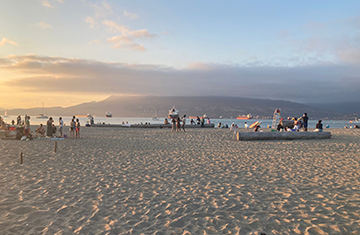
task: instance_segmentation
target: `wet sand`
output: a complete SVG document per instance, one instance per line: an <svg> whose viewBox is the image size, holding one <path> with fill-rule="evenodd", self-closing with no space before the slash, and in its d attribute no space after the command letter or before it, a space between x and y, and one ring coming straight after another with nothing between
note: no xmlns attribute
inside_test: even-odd
<svg viewBox="0 0 360 235"><path fill-rule="evenodd" d="M358 234L360 230L360 130L331 129L333 138L324 140L261 141L236 141L234 134L227 129L190 129L185 133L173 133L169 130L147 129L124 129L88 128L82 127L82 138L58 141L58 150L54 154L54 142L50 140L18 141L0 141L0 234L228 234L344 234ZM19 164L21 150L25 154L23 165Z"/></svg>

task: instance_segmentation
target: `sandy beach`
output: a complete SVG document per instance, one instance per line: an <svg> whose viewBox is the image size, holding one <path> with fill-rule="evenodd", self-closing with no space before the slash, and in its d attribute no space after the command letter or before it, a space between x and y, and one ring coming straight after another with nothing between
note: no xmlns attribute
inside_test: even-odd
<svg viewBox="0 0 360 235"><path fill-rule="evenodd" d="M173 133L169 130L157 129L81 128L81 139L68 139L57 141L58 149L54 154L54 141L48 140L20 141L0 140L0 234L261 234L358 234L360 230L360 130L350 129L330 129L334 137L324 140L265 141L235 141L235 135L227 129L190 129L185 133ZM20 152L24 153L24 163L20 165Z"/></svg>

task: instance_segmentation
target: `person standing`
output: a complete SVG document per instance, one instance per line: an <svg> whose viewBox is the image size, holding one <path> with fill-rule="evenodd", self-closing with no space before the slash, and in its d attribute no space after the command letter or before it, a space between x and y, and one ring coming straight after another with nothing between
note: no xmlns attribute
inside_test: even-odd
<svg viewBox="0 0 360 235"><path fill-rule="evenodd" d="M52 137L53 135L53 126L52 128L53 120L51 116L47 122L47 135L48 137Z"/></svg>
<svg viewBox="0 0 360 235"><path fill-rule="evenodd" d="M61 138L63 137L63 122L62 117L59 117L59 130Z"/></svg>
<svg viewBox="0 0 360 235"><path fill-rule="evenodd" d="M17 125L20 125L21 123L21 118L20 114L17 118Z"/></svg>
<svg viewBox="0 0 360 235"><path fill-rule="evenodd" d="M28 136L30 135L30 116L27 116L25 120L25 135Z"/></svg>
<svg viewBox="0 0 360 235"><path fill-rule="evenodd" d="M181 121L179 116L176 121L176 130L177 132L181 132Z"/></svg>
<svg viewBox="0 0 360 235"><path fill-rule="evenodd" d="M79 119L76 119L76 137L79 138L80 138L80 123Z"/></svg>
<svg viewBox="0 0 360 235"><path fill-rule="evenodd" d="M249 128L248 127L248 125L246 121L244 125L245 129Z"/></svg>
<svg viewBox="0 0 360 235"><path fill-rule="evenodd" d="M176 123L175 118L172 118L172 122L171 120L172 124L172 132L176 131Z"/></svg>
<svg viewBox="0 0 360 235"><path fill-rule="evenodd" d="M302 119L303 121L304 131L307 131L308 125L308 118L307 113L304 113Z"/></svg>
<svg viewBox="0 0 360 235"><path fill-rule="evenodd" d="M184 115L182 121L182 128L185 133L186 131L185 132L186 119L186 115Z"/></svg>
<svg viewBox="0 0 360 235"><path fill-rule="evenodd" d="M72 118L70 124L70 129L69 127L70 133L70 137L74 137L74 133L75 129L74 130L75 123L74 118Z"/></svg>

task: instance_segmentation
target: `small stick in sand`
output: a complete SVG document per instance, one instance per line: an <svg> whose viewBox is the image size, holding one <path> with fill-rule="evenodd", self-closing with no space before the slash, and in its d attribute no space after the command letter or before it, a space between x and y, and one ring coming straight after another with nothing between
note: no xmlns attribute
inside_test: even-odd
<svg viewBox="0 0 360 235"><path fill-rule="evenodd" d="M54 153L56 153L57 147L57 141L55 141L54 146Z"/></svg>
<svg viewBox="0 0 360 235"><path fill-rule="evenodd" d="M20 164L23 164L23 153L21 151L20 158Z"/></svg>

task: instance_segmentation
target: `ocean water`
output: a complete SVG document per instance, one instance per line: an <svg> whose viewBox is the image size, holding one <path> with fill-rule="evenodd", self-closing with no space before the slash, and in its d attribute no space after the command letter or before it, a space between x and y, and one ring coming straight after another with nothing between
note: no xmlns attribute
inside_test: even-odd
<svg viewBox="0 0 360 235"><path fill-rule="evenodd" d="M113 124L120 124L123 122L127 122L130 124L136 124L143 123L147 122L151 124L162 124L165 118L160 118L156 121L149 118L120 117L114 117L110 118L102 117L95 117L94 121L97 125L98 123ZM265 120L259 119L244 120L230 119L210 119L211 123L215 123L215 127L219 123L231 125L233 123L237 124L240 127L244 127L245 121L247 124L251 124L257 121L262 122L261 127L265 128L265 127L272 125L272 120L266 119ZM327 125L330 128L343 128L346 126L354 125L349 123L349 120L323 120L323 125L325 129ZM38 119L35 117L31 117L31 125L40 125L41 122L45 126L48 119ZM71 116L62 116L65 126L69 126L71 120ZM86 117L78 117L82 127L90 120ZM4 118L5 122L9 123L13 120L17 121L16 120L16 116L10 116ZM309 120L309 128L315 128L317 120ZM53 118L55 122L53 124L58 125L59 116L54 116ZM190 124L190 119L187 119L187 123ZM24 116L21 117L24 119Z"/></svg>

